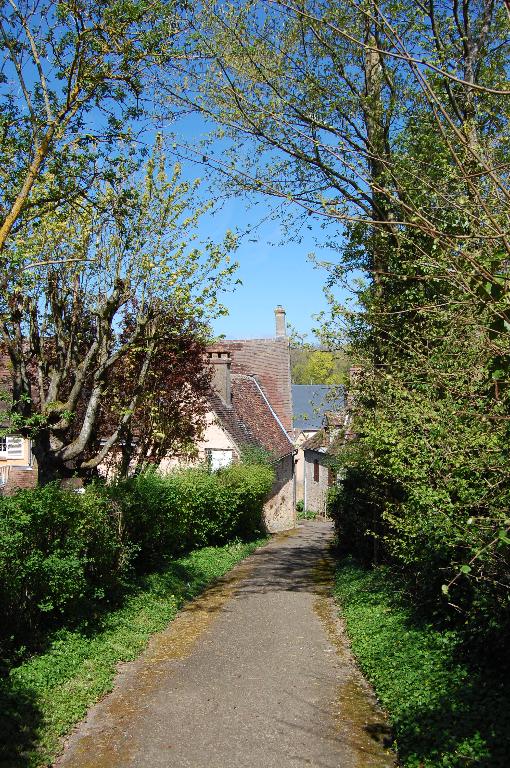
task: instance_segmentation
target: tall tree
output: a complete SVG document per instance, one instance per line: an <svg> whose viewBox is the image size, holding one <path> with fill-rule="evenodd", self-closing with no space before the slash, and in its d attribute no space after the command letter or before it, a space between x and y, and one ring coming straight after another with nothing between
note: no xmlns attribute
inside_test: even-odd
<svg viewBox="0 0 510 768"><path fill-rule="evenodd" d="M86 198L95 188L93 182L99 175L112 175L115 165L118 136L126 134L130 126L138 130L154 95L150 87L151 76L156 68L178 53L180 27L178 2L134 0L120 3L107 0L71 2L54 0L3 0L0 6L0 105L0 150L3 158L0 176L0 253L5 266L4 245L22 217L32 219L72 198Z"/></svg>
<svg viewBox="0 0 510 768"><path fill-rule="evenodd" d="M130 163L119 169L123 176L122 184L101 183L94 195L100 204L83 206L79 215L72 205L19 230L8 245L11 259L27 269L6 276L1 302L3 344L12 365L12 411L14 424L22 433L32 437L41 483L72 472L87 473L99 465L113 446L125 438L140 402L146 400L163 340L169 341L170 331L163 323L174 317L178 322L176 331L190 325L186 318L192 316L200 323L222 309L218 302L218 291L227 285L236 265L229 262L229 253L235 246L234 238L227 233L224 243L217 245L206 240L202 250L192 244L201 209L196 200L196 185L181 180L178 165L169 178L165 170L165 158L158 146L141 176L133 176ZM122 400L109 408L111 418L102 425L99 420L111 394L111 381L128 362L134 369L126 379Z"/></svg>

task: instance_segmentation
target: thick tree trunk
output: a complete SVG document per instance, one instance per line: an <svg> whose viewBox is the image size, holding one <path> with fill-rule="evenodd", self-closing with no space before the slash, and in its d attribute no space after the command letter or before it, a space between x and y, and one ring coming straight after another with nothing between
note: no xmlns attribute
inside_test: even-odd
<svg viewBox="0 0 510 768"><path fill-rule="evenodd" d="M45 430L40 432L33 440L32 446L34 455L37 461L38 475L38 485L43 486L51 482L65 478L71 477L73 473L55 454L50 442L49 432Z"/></svg>
<svg viewBox="0 0 510 768"><path fill-rule="evenodd" d="M58 454L58 447L51 443L49 431L43 429L33 440L32 445L32 449L37 462L38 474L38 485L43 486L51 482L60 482L68 480L71 478L80 478L83 480L90 480L92 477L97 476L97 472L89 469L82 469L78 462L68 461L64 461Z"/></svg>

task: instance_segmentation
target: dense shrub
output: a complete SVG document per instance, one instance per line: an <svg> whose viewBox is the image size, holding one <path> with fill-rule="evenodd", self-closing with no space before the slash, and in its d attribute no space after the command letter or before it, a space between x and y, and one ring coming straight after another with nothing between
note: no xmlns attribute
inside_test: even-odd
<svg viewBox="0 0 510 768"><path fill-rule="evenodd" d="M273 471L267 466L237 464L213 473L202 467L174 471L164 476L155 472L145 473L113 486L110 492L121 507L123 522L128 538L140 546L139 559L143 563L152 562L164 555L188 550L193 547L222 543L237 536L248 536L260 529L263 503L271 487L274 477Z"/></svg>
<svg viewBox="0 0 510 768"><path fill-rule="evenodd" d="M487 422L460 407L456 409L448 395L432 404L426 392L410 398L394 384L388 384L385 395L379 397L377 420L363 414L358 418L359 438L344 448L340 460L343 479L331 500L330 512L334 518L342 547L364 561L389 564L406 582L421 607L452 622L459 620L473 638L477 635L483 642L491 635L491 649L502 642L510 626L508 587L510 572L510 542L507 535L509 502L508 461L501 449L503 437Z"/></svg>
<svg viewBox="0 0 510 768"><path fill-rule="evenodd" d="M0 596L5 630L14 637L27 632L37 632L42 625L51 625L61 617L75 615L86 602L100 598L114 590L121 582L129 566L130 548L123 540L115 507L104 495L91 488L81 495L62 490L53 484L39 489L19 492L13 496L0 498Z"/></svg>
<svg viewBox="0 0 510 768"><path fill-rule="evenodd" d="M224 530L230 531L229 535L250 536L260 530L262 525L262 512L263 502L267 497L275 478L274 471L270 465L264 464L234 464L217 473L218 482L223 494L227 495L230 513L229 520L224 522Z"/></svg>
<svg viewBox="0 0 510 768"><path fill-rule="evenodd" d="M40 632L80 615L105 599L110 599L123 585L133 564L143 572L166 556L251 535L261 528L262 506L274 480L274 473L269 466L237 464L213 474L202 467L174 471L166 475L149 472L112 486L92 485L82 494L62 490L53 484L0 499L0 598L3 609L3 643L19 644L22 638L36 640Z"/></svg>

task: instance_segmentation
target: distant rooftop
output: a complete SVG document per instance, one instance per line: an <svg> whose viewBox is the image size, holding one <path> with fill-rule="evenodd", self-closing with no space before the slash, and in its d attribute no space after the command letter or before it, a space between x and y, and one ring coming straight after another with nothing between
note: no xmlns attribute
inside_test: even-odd
<svg viewBox="0 0 510 768"><path fill-rule="evenodd" d="M293 412L293 425L294 429L311 430L317 430L322 427L324 417L326 412L333 412L343 409L345 402L345 394L343 386L317 385L300 385L292 384Z"/></svg>

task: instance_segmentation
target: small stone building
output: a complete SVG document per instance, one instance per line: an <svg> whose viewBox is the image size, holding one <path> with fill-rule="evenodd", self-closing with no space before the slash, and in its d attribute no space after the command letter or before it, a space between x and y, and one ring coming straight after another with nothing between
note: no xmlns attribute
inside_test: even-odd
<svg viewBox="0 0 510 768"><path fill-rule="evenodd" d="M210 407L203 436L197 444L198 460L208 462L214 471L240 459L246 449L263 449L272 455L277 477L264 508L264 520L267 530L271 532L292 529L296 526L295 496L294 445L292 441L292 400L289 340L285 332L285 312L280 306L275 309L276 336L268 339L223 340L209 347L207 361L213 368L212 392L209 399ZM177 463L176 459L169 457L161 466L169 468Z"/></svg>
<svg viewBox="0 0 510 768"><path fill-rule="evenodd" d="M334 459L344 442L345 412L338 413L326 413L324 421L324 426L313 436L302 445L304 456L304 508L321 516L327 516L327 500L329 488L336 483L336 473L334 467Z"/></svg>
<svg viewBox="0 0 510 768"><path fill-rule="evenodd" d="M297 449L296 460L296 501L304 501L305 467L303 445L321 429L327 412L342 411L345 406L345 392L343 386L320 385L316 384L306 385L300 385L292 384L293 415L293 435L294 443Z"/></svg>

